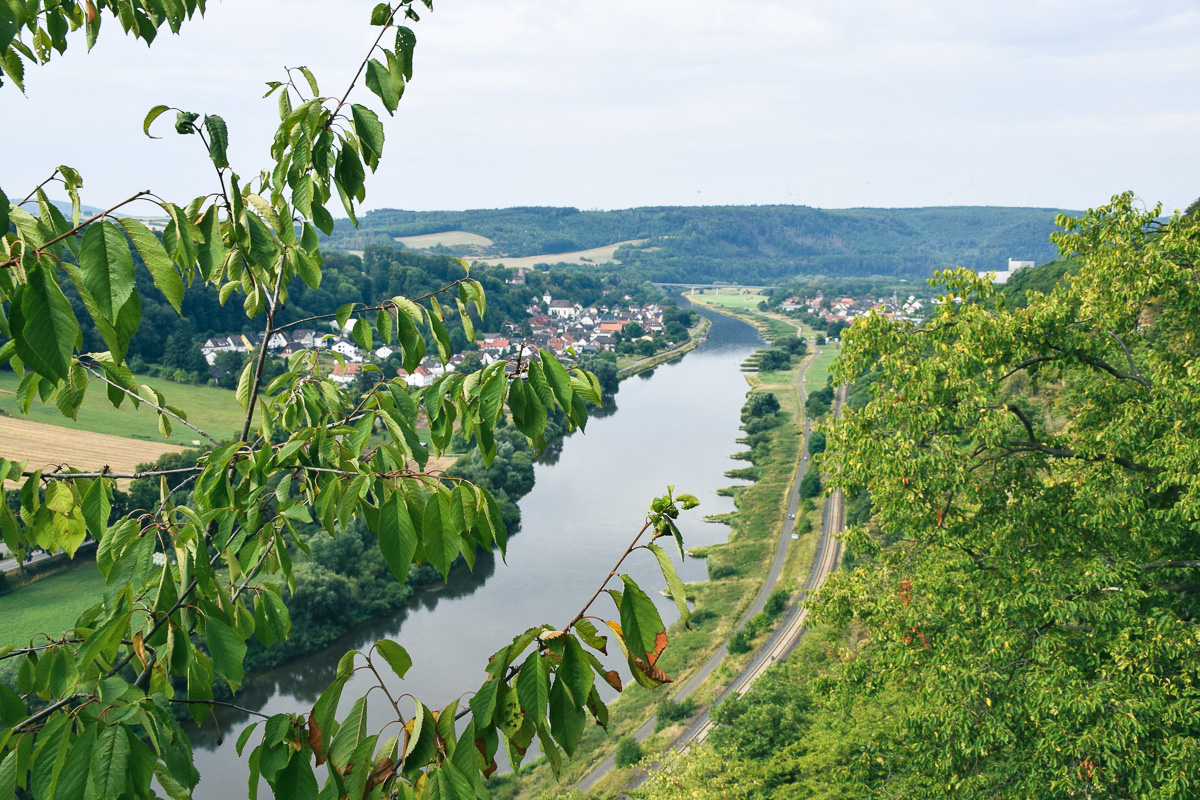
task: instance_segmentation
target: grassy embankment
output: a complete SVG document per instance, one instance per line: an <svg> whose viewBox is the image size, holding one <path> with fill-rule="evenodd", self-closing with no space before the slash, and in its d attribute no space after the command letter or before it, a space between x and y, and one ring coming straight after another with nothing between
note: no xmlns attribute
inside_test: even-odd
<svg viewBox="0 0 1200 800"><path fill-rule="evenodd" d="M710 581L688 585L687 590L697 612L714 614L689 632L676 625L660 665L681 684L695 669L699 668L734 631L734 627L762 585L772 560L786 511L787 496L798 466L797 455L802 444L803 411L796 382L807 358L797 358L790 370L747 375L751 391L771 391L780 402L782 424L770 430L768 442L759 446L753 468L758 481L731 489L738 511L719 520L732 525L728 542L697 551L709 559ZM619 736L633 731L654 714L658 704L675 695L670 685L651 692L634 684L613 705L608 734L594 726L586 732L575 759L566 765L562 780L556 783L545 765L524 769L519 777L503 776L489 784L496 800L518 796L533 797L565 793L610 752ZM792 543L780 586L789 587L806 574L811 563L820 526L820 507L816 508L813 532ZM711 702L729 680L740 672L753 655L727 656L720 668L690 696L700 705ZM607 796L628 780L630 770L615 770L591 792L597 796ZM667 746L683 729L677 724L653 735L643 746L647 753ZM769 634L763 631L754 642L756 647ZM793 324L775 334L793 332Z"/></svg>

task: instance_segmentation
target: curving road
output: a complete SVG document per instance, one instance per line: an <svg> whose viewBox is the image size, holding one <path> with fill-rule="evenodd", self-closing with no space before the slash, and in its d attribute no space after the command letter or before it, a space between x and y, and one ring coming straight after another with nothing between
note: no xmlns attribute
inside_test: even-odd
<svg viewBox="0 0 1200 800"><path fill-rule="evenodd" d="M841 529L844 518L841 493L837 492L827 501L813 569L799 601L788 613L780 625L739 676L719 696L717 702L734 692L742 695L772 662L789 654L802 634L807 611L799 606L809 592L818 588L836 567L840 554L840 544L830 535ZM761 611L775 587L785 562L794 524L794 517L800 506L799 485L809 466L808 444L811 433L811 422L806 415L801 456L795 480L789 492L787 512L776 549L776 556L760 591L734 628L741 629L749 619ZM678 689L673 699L678 702L686 698L707 679L727 655L727 643L722 643L704 665ZM683 749L706 738L711 725L706 707L672 745L673 749ZM615 766L611 754L598 764L574 787L576 791L587 792ZM803 378L822 351L815 348L801 372L797 381L802 407L807 399ZM653 733L656 720L652 717L633 733L637 741L643 741ZM845 392L844 388L836 394L835 413L839 415ZM643 775L635 783L634 788L645 780Z"/></svg>

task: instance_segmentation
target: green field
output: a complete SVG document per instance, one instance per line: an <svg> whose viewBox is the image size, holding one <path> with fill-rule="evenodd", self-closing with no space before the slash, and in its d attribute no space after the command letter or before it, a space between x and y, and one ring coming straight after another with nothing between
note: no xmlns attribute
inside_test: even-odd
<svg viewBox="0 0 1200 800"><path fill-rule="evenodd" d="M822 352L805 376L805 390L807 394L825 387L829 372L840 351L840 347L832 344L826 344L820 348Z"/></svg>
<svg viewBox="0 0 1200 800"><path fill-rule="evenodd" d="M64 417L53 403L44 406L36 399L26 418L33 421L87 431L155 441L163 441L158 429L157 414L144 406L135 410L127 399L118 410L109 403L104 386L94 381L75 420ZM139 378L163 394L167 404L185 411L188 420L219 440L236 436L241 428L243 413L234 396L234 392L225 389L178 384L167 380ZM15 395L20 379L13 372L0 372L0 412L18 418L22 418ZM199 435L185 426L174 422L171 437L166 441L187 446Z"/></svg>
<svg viewBox="0 0 1200 800"><path fill-rule="evenodd" d="M703 297L705 302L727 308L732 309L757 311L759 303L766 299L766 297L753 291L743 295L739 289L709 289L702 292ZM693 295L687 292L685 296L692 300Z"/></svg>
<svg viewBox="0 0 1200 800"><path fill-rule="evenodd" d="M104 579L91 559L84 559L66 570L14 590L0 597L0 643L25 643L38 633L46 633L57 636L72 626L81 612L97 601L103 595Z"/></svg>

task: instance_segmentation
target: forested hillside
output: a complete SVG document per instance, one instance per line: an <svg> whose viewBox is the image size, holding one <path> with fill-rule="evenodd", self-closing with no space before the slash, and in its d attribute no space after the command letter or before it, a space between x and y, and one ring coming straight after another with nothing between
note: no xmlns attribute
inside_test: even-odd
<svg viewBox="0 0 1200 800"><path fill-rule="evenodd" d="M347 220L339 220L326 246L337 249L361 249L370 244L395 244L396 238L461 230L491 239L493 245L449 248L458 254L523 257L571 252L642 238L647 242L621 248L616 255L626 267L658 281L771 282L794 275L866 276L875 275L924 279L935 269L958 265L979 269L1004 269L1009 258L1046 261L1057 253L1049 241L1057 209L967 207L903 209L818 209L800 206L729 206L725 207L651 207L612 211L582 211L572 208L519 208L449 212L376 211L362 217L357 231Z"/></svg>

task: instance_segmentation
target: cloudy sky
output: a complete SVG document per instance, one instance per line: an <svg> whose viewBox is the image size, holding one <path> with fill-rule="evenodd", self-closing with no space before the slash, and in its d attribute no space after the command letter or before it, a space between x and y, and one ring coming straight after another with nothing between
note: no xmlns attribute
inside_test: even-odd
<svg viewBox="0 0 1200 800"><path fill-rule="evenodd" d="M961 205L1016 205L1085 208L1127 189L1171 209L1188 205L1200 192L1191 150L1200 139L1200 5L1193 1L1023 0L988 4L953 1L697 0L440 0L418 25L415 77L388 128L383 166L368 184L367 208L448 209L541 205L611 208L667 204L799 204L823 207ZM139 130L145 111L157 102L224 116L229 124L233 165L245 176L263 169L276 118L274 100L261 100L264 81L281 77L284 65L313 67L325 93L340 95L374 35L366 23L373 3L356 0L209 0L208 16L147 47L124 37L110 19L90 56L79 39L63 58L27 72L27 98L8 85L0 89L0 188L21 197L62 162L81 170L86 203L103 206L145 188L181 203L215 188L212 173L191 137L144 138Z"/></svg>

